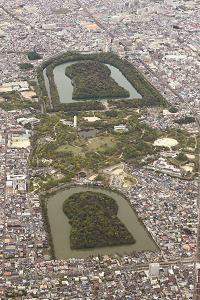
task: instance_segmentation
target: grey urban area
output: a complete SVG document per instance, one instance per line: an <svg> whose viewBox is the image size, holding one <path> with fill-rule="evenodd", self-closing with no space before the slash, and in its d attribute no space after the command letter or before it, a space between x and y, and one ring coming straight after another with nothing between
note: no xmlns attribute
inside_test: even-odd
<svg viewBox="0 0 200 300"><path fill-rule="evenodd" d="M171 299L200 299L200 259L199 208L198 155L200 100L200 0L107 0L0 0L0 6L0 205L0 299L125 299L130 300ZM155 138L154 146L160 149L153 159L143 158L143 163L137 165L124 161L115 169L109 167L106 172L110 174L109 189L118 190L125 195L152 242L152 248L145 247L139 251L126 251L122 253L97 253L89 255L76 255L63 259L51 251L52 238L49 234L44 216L44 209L41 204L44 188L41 192L34 179L34 173L54 174L53 166L45 165L35 169L31 163L34 133L45 115L52 116L58 112L45 112L40 102L41 94L37 85L37 68L50 58L69 51L84 53L105 53L112 52L133 65L173 108L145 107L140 109L128 108L130 114L138 114L141 126L148 126L157 132L168 131L177 133L177 140L171 136ZM100 124L102 111L85 110L64 124L74 131L79 125L79 118L88 118L88 123L97 120ZM73 180L73 186L102 186L102 182L96 181L93 173L86 177L76 176ZM194 138L195 144L184 146L184 155L178 141L179 132L184 132L188 139ZM115 135L120 136L121 132L129 130L129 125L125 126L128 116L123 123L115 124ZM123 182L125 172L137 182L132 184ZM30 60L28 53L40 54L38 59ZM106 111L110 110L107 100L102 102ZM180 163L181 157L184 163Z"/></svg>

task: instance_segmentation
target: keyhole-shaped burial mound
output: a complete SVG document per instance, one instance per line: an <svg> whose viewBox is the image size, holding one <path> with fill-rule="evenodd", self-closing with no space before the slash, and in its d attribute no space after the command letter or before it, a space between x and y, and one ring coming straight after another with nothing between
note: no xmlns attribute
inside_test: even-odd
<svg viewBox="0 0 200 300"><path fill-rule="evenodd" d="M110 246L126 244L131 244L135 243L135 240L125 226L117 216L118 208L116 201L112 198L104 194L88 191L74 194L64 201L63 206L63 210L69 220L71 226L70 239L70 245L71 249L95 248L98 247Z"/></svg>
<svg viewBox="0 0 200 300"><path fill-rule="evenodd" d="M88 61L84 61L78 62L67 67L65 71L65 75L69 77L72 81L73 89L73 93L72 98L77 100L90 99L117 98L125 98L130 96L129 92L124 88L118 85L118 84L111 76L111 71L105 64L95 61L86 60Z"/></svg>

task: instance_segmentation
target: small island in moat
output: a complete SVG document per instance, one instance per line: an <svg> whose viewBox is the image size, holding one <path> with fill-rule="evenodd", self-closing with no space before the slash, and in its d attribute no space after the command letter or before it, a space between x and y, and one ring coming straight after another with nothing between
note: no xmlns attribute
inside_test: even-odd
<svg viewBox="0 0 200 300"><path fill-rule="evenodd" d="M104 64L97 61L89 61L91 60L86 61L78 62L67 67L64 74L72 80L73 88L74 86L72 98L77 100L90 99L115 98L126 98L130 96L129 92L118 84L111 76L111 72L109 68Z"/></svg>
<svg viewBox="0 0 200 300"><path fill-rule="evenodd" d="M87 191L86 192L78 193L74 194L64 201L63 206L63 210L69 220L70 225L71 225L70 242L71 249L76 249L91 248L109 246L128 244L132 244L136 242L135 240L125 226L120 220L117 216L118 208L116 201L112 198L104 194Z"/></svg>

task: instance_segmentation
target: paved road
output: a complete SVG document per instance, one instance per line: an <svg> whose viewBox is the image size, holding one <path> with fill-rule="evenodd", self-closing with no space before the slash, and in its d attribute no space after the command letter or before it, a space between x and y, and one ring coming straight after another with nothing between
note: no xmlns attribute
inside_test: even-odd
<svg viewBox="0 0 200 300"><path fill-rule="evenodd" d="M6 123L5 136L5 142L4 157L5 157L4 161L5 165L4 180L5 187L4 192L4 200L3 207L0 208L3 210L4 217L3 222L3 234L2 238L3 242L3 262L2 266L3 272L5 268L5 259L4 254L5 248L5 244L6 230L6 223L5 208L7 201L6 202L7 197L6 190L6 177L7 173L6 170L7 150L8 137L7 128L7 115L6 113L5 125Z"/></svg>

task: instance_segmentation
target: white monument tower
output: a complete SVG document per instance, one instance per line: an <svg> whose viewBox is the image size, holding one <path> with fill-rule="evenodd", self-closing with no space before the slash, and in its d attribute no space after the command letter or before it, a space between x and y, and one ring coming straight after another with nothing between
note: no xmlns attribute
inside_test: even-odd
<svg viewBox="0 0 200 300"><path fill-rule="evenodd" d="M105 52L109 52L109 46L108 42L106 42L105 47Z"/></svg>
<svg viewBox="0 0 200 300"><path fill-rule="evenodd" d="M74 128L77 128L77 116L74 116Z"/></svg>

